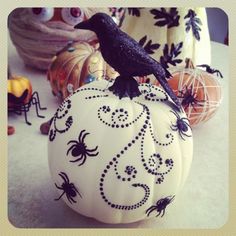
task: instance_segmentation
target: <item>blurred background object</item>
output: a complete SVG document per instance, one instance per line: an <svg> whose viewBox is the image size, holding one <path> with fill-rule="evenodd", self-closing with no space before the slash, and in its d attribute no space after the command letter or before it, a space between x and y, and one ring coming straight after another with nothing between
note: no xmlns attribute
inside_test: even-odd
<svg viewBox="0 0 236 236"><path fill-rule="evenodd" d="M227 15L222 9L218 8L206 8L207 15L208 21L208 25L211 41L213 41L228 45L228 17Z"/></svg>
<svg viewBox="0 0 236 236"><path fill-rule="evenodd" d="M109 8L47 8L40 7L36 8L17 8L10 13L8 19L8 26L11 39L24 63L32 67L42 70L47 70L50 63L54 55L65 46L67 45L68 41L82 41L91 42L96 40L96 36L92 31L75 30L74 25L89 18L94 14L98 12L109 12Z"/></svg>

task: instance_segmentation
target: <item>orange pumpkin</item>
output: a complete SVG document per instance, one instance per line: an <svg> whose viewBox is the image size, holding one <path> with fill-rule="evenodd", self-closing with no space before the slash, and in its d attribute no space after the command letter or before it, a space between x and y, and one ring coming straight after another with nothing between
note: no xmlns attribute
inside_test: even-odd
<svg viewBox="0 0 236 236"><path fill-rule="evenodd" d="M104 60L99 49L99 45L97 44L92 45L85 42L79 43L72 43L70 44L56 54L49 68L47 73L47 77L50 83L52 90L53 94L63 99L64 99L69 95L75 90L81 86L90 82L101 79L105 78L110 79L116 78L117 74Z"/></svg>
<svg viewBox="0 0 236 236"><path fill-rule="evenodd" d="M167 81L174 92L181 100L182 105L185 111L190 122L191 127L199 124L205 122L214 116L221 102L222 98L222 94L221 87L217 79L211 74L199 68L195 68L190 60L186 59L186 67L173 67L170 71L173 77ZM145 82L149 79L151 83L159 86L158 80L153 80L146 77L142 78L137 78L138 82L141 83Z"/></svg>
<svg viewBox="0 0 236 236"><path fill-rule="evenodd" d="M26 77L13 75L12 77L11 75L9 80L8 78L8 107L15 107L13 106L18 105L27 104L28 103L32 95L32 86L30 81Z"/></svg>

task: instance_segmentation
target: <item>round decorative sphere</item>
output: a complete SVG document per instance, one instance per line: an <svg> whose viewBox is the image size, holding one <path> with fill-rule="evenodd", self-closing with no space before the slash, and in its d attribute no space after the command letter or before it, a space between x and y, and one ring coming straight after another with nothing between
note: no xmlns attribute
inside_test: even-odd
<svg viewBox="0 0 236 236"><path fill-rule="evenodd" d="M188 174L191 165L193 149L191 128L184 112L178 111L166 93L159 87L147 84L138 85L142 95L131 99L127 97L120 99L108 89L114 83L102 80L90 83L81 87L65 99L54 115L49 133L48 154L50 171L55 187L55 200L63 199L69 207L81 214L108 223L129 223L157 216L162 217L168 212L168 208L174 201L179 191L183 186Z"/></svg>
<svg viewBox="0 0 236 236"><path fill-rule="evenodd" d="M190 125L193 127L200 124L204 123L212 118L216 113L221 103L222 99L222 90L221 85L215 75L209 73L199 68L178 66L180 67L173 67L170 71L172 75L172 78L168 80L168 84L169 84L173 91L180 100L183 108L189 120ZM137 77L138 83L150 83L157 86L160 86L159 82L155 79L147 77Z"/></svg>
<svg viewBox="0 0 236 236"><path fill-rule="evenodd" d="M182 105L185 111L192 127L199 124L204 123L213 117L218 109L221 103L222 99L222 91L221 86L217 79L211 74L198 68L188 68L178 67L173 70L172 76L173 76L169 83L171 87L175 93L181 100Z"/></svg>
<svg viewBox="0 0 236 236"><path fill-rule="evenodd" d="M70 43L60 51L54 56L47 72L47 77L49 82L52 89L52 93L58 97L58 98L63 100L75 90L81 86L85 84L89 83L95 80L105 79L112 79L117 77L118 73L105 62L99 50L99 44L90 44L85 42L75 43Z"/></svg>

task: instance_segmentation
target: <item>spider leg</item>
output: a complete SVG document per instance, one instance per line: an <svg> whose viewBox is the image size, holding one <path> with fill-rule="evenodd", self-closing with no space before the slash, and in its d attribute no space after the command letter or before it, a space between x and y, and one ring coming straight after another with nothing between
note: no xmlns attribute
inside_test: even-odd
<svg viewBox="0 0 236 236"><path fill-rule="evenodd" d="M38 108L39 110L38 103L38 102L36 98L34 97L32 97L32 104L35 105L35 108L37 116L41 118L45 118L43 117L45 116L39 115Z"/></svg>
<svg viewBox="0 0 236 236"><path fill-rule="evenodd" d="M89 152L93 152L97 150L98 146L97 146L93 149L88 149L85 151Z"/></svg>
<svg viewBox="0 0 236 236"><path fill-rule="evenodd" d="M194 104L195 107L197 105L201 107L205 104L200 104L205 102L205 100L197 100Z"/></svg>
<svg viewBox="0 0 236 236"><path fill-rule="evenodd" d="M41 107L39 96L38 92L35 91L32 95L34 98L36 96L35 100L37 101L38 106L40 110L44 110L48 109L45 107Z"/></svg>
<svg viewBox="0 0 236 236"><path fill-rule="evenodd" d="M170 198L170 204L174 199L175 198L175 195L173 196L172 197L170 195L169 198ZM171 197L171 198L170 197Z"/></svg>
<svg viewBox="0 0 236 236"><path fill-rule="evenodd" d="M80 156L78 159L74 160L70 160L70 162L74 162L72 163L79 161L83 158L84 154L80 154L79 156Z"/></svg>
<svg viewBox="0 0 236 236"><path fill-rule="evenodd" d="M67 195L68 200L71 201L69 200L73 201L69 203L73 204L72 203L72 202L77 203L76 202L70 195Z"/></svg>
<svg viewBox="0 0 236 236"><path fill-rule="evenodd" d="M71 146L68 150L66 154L67 156L71 150L72 149L77 145L75 144Z"/></svg>
<svg viewBox="0 0 236 236"><path fill-rule="evenodd" d="M86 152L88 153L85 153L89 156L96 156L100 153L98 152L93 154L93 153Z"/></svg>
<svg viewBox="0 0 236 236"><path fill-rule="evenodd" d="M83 162L79 164L79 166L83 165L86 160L86 155L83 155L84 157L82 161Z"/></svg>
<svg viewBox="0 0 236 236"><path fill-rule="evenodd" d="M81 198L82 198L82 196L76 187L74 186L75 191L78 193Z"/></svg>
<svg viewBox="0 0 236 236"><path fill-rule="evenodd" d="M156 216L157 218L161 213L161 212L160 210Z"/></svg>
<svg viewBox="0 0 236 236"><path fill-rule="evenodd" d="M65 191L63 191L63 192L59 197L59 198L53 199L57 201L58 200L65 194Z"/></svg>
<svg viewBox="0 0 236 236"><path fill-rule="evenodd" d="M186 104L184 107L184 110L188 110L186 109L190 107L190 104Z"/></svg>
<svg viewBox="0 0 236 236"><path fill-rule="evenodd" d="M81 139L83 135L83 132L85 132L85 130L82 130L79 135L78 139L80 143L82 143Z"/></svg>
<svg viewBox="0 0 236 236"><path fill-rule="evenodd" d="M195 107L196 104L195 103L191 103L191 107L192 106L194 111L197 112L196 108Z"/></svg>
<svg viewBox="0 0 236 236"><path fill-rule="evenodd" d="M22 106L22 110L24 113L25 118L25 122L29 125L30 125L32 124L28 121L27 117L27 113L29 110L28 104L23 104Z"/></svg>
<svg viewBox="0 0 236 236"><path fill-rule="evenodd" d="M185 141L184 137L181 135L183 134L182 131L179 131L179 134L181 138Z"/></svg>
<svg viewBox="0 0 236 236"><path fill-rule="evenodd" d="M82 141L80 142L84 143L84 140L87 135L89 135L89 133L85 133L82 138Z"/></svg>
<svg viewBox="0 0 236 236"><path fill-rule="evenodd" d="M72 204L72 197L71 199L70 195L66 194L66 196L69 202Z"/></svg>
<svg viewBox="0 0 236 236"><path fill-rule="evenodd" d="M165 213L165 207L162 212L161 218L162 217L163 217Z"/></svg>
<svg viewBox="0 0 236 236"><path fill-rule="evenodd" d="M179 114L176 112L172 110L169 111L174 114L176 117L176 118L180 118Z"/></svg>
<svg viewBox="0 0 236 236"><path fill-rule="evenodd" d="M72 140L68 142L67 145L71 144L69 143L75 143L75 144L79 143L75 140Z"/></svg>
<svg viewBox="0 0 236 236"><path fill-rule="evenodd" d="M55 182L56 189L57 188L63 190L63 188L58 186Z"/></svg>
<svg viewBox="0 0 236 236"><path fill-rule="evenodd" d="M65 174L67 173L61 172L59 175L61 176L64 181L64 182L69 183L69 179L67 175Z"/></svg>
<svg viewBox="0 0 236 236"><path fill-rule="evenodd" d="M223 77L222 73L218 70L217 71L217 75L219 75L222 79Z"/></svg>
<svg viewBox="0 0 236 236"><path fill-rule="evenodd" d="M186 124L192 131L192 128L189 123L186 123ZM189 120L188 119L188 121L189 121Z"/></svg>
<svg viewBox="0 0 236 236"><path fill-rule="evenodd" d="M185 120L187 120L189 123L189 119L184 117L180 119Z"/></svg>
<svg viewBox="0 0 236 236"><path fill-rule="evenodd" d="M184 133L182 134L185 135L187 137L193 137L190 135L188 135Z"/></svg>
<svg viewBox="0 0 236 236"><path fill-rule="evenodd" d="M92 153L97 150L98 146L97 146L93 149L88 149L86 150L86 154L89 156L97 156L99 153L100 152Z"/></svg>
<svg viewBox="0 0 236 236"><path fill-rule="evenodd" d="M156 208L156 206L152 206L146 210L146 213L148 217Z"/></svg>
<svg viewBox="0 0 236 236"><path fill-rule="evenodd" d="M172 122L170 127L173 131L177 131L178 129L177 125L174 125Z"/></svg>

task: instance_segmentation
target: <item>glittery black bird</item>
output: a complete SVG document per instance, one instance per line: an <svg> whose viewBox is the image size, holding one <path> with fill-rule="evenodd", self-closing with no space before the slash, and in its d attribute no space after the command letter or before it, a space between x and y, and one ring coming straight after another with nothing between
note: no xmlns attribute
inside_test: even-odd
<svg viewBox="0 0 236 236"><path fill-rule="evenodd" d="M153 74L178 107L181 106L178 99L169 86L166 78L171 77L170 73L165 69L158 62L148 55L144 49L132 38L124 32L119 29L119 28L110 16L104 13L97 13L89 19L80 23L75 26L76 29L86 29L95 32L99 40L101 53L105 61L120 74L116 79L113 85L108 89L121 98L128 95L131 99L141 94L138 88L138 84L133 77L136 76L144 76Z"/></svg>

